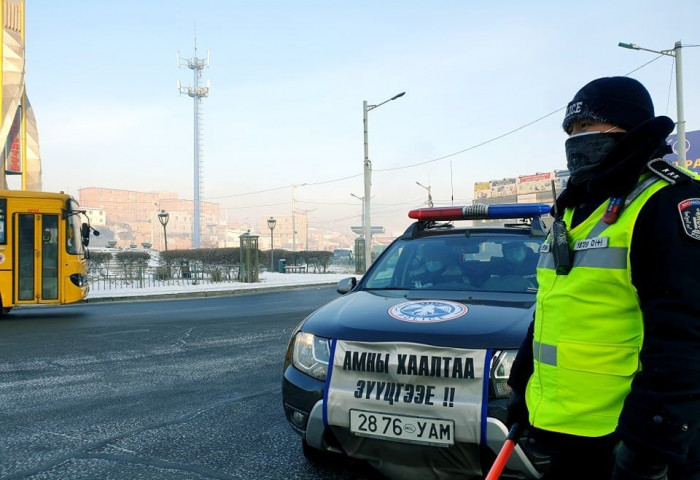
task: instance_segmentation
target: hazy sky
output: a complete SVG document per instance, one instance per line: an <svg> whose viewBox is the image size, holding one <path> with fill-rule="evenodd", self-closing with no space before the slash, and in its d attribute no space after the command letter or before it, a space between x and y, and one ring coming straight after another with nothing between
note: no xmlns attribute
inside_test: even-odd
<svg viewBox="0 0 700 480"><path fill-rule="evenodd" d="M632 1L385 1L65 0L26 0L27 87L40 130L44 190L63 190L76 196L82 187L177 191L181 198L193 199L193 99L177 92L178 79L185 86L193 84L193 71L177 66L177 51L184 59L193 57L195 35L200 59L210 54L210 67L203 72L202 82L210 82L210 96L203 101L204 199L220 203L229 219L256 223L260 215L291 214L294 184L297 210L307 210L311 227L348 231L350 225L361 225L361 202L350 195L364 196L362 101L375 105L405 90L405 96L369 112L369 154L373 164L372 223L398 233L410 223L405 213L427 201L427 191L416 184L431 185L435 205L470 202L475 182L565 168L561 122L564 108L579 88L596 77L627 74L643 82L651 92L658 113L677 119L673 57L618 48L620 40L655 50L672 49L676 41L682 41L686 131L700 130L700 48L689 48L699 43L700 1Z"/></svg>

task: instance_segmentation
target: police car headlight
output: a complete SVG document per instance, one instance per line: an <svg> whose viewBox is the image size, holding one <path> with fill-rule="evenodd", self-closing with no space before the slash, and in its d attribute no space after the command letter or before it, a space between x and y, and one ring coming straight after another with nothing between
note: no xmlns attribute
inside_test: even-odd
<svg viewBox="0 0 700 480"><path fill-rule="evenodd" d="M510 395L511 388L506 384L510 374L513 362L517 354L517 350L502 350L494 352L492 359L490 373L490 382L492 387L493 393L496 398L506 398Z"/></svg>
<svg viewBox="0 0 700 480"><path fill-rule="evenodd" d="M306 332L300 332L295 336L293 349L292 362L295 367L306 374L320 380L325 381L327 373L330 356L330 343L328 339L316 336Z"/></svg>

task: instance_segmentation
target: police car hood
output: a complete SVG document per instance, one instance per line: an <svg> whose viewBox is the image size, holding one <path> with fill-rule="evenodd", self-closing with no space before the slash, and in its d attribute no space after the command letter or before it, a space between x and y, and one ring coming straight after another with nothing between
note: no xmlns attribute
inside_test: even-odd
<svg viewBox="0 0 700 480"><path fill-rule="evenodd" d="M386 342L410 342L451 347L472 348L519 348L533 316L535 299L535 293L456 292L401 290L373 290L352 292L327 304L309 316L301 329L322 337L353 341Z"/></svg>

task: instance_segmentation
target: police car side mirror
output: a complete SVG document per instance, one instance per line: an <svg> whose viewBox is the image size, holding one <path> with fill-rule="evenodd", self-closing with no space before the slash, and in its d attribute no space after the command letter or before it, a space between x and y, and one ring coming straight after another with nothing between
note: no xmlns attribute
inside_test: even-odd
<svg viewBox="0 0 700 480"><path fill-rule="evenodd" d="M357 284L357 279L354 277L349 277L339 281L336 288L337 292L341 294L345 294L353 290Z"/></svg>

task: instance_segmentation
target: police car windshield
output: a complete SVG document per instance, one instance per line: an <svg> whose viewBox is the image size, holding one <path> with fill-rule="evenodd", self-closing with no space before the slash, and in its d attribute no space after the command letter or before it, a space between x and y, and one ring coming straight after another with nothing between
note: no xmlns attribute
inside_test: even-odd
<svg viewBox="0 0 700 480"><path fill-rule="evenodd" d="M535 292L537 288L536 268L541 239L524 235L492 234L475 234L468 236L462 234L425 237L396 241L378 261L365 280L364 289L388 289L511 292L524 293Z"/></svg>

